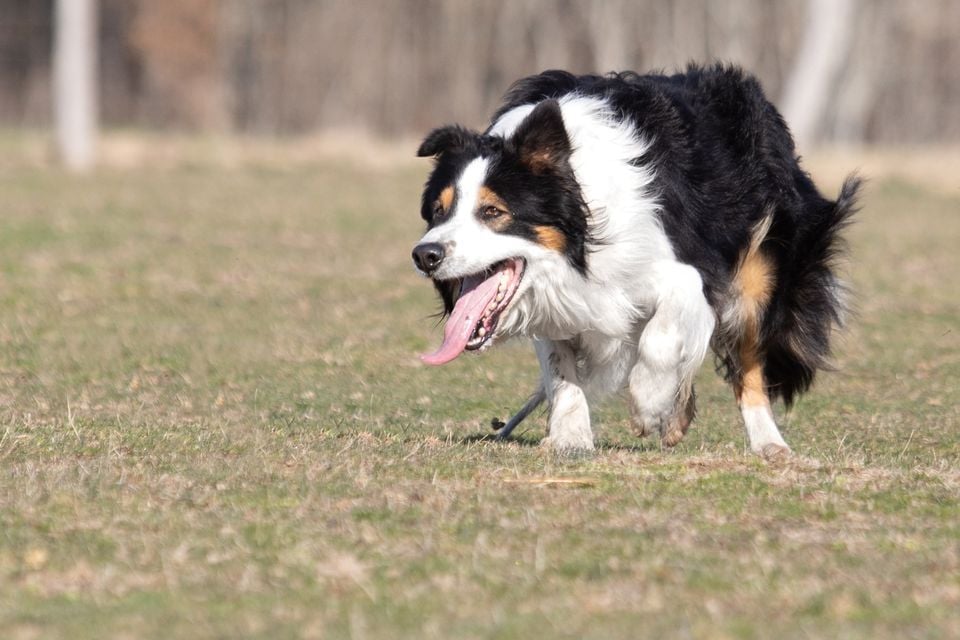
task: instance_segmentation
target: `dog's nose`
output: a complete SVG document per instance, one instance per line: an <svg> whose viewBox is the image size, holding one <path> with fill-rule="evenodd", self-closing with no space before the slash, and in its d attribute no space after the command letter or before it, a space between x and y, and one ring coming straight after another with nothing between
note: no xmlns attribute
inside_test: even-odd
<svg viewBox="0 0 960 640"><path fill-rule="evenodd" d="M443 246L437 243L423 243L415 247L412 254L413 259L417 267L426 274L430 274L437 268L444 258L444 250Z"/></svg>

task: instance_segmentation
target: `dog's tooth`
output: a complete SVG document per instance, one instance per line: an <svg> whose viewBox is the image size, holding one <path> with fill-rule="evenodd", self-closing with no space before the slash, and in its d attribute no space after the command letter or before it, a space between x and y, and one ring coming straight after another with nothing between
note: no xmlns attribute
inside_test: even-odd
<svg viewBox="0 0 960 640"><path fill-rule="evenodd" d="M504 294L503 292L499 292L495 298L496 302L499 302L503 300L504 298Z"/></svg>
<svg viewBox="0 0 960 640"><path fill-rule="evenodd" d="M478 336L482 337L486 335L486 330L482 325L478 330L477 332Z"/></svg>

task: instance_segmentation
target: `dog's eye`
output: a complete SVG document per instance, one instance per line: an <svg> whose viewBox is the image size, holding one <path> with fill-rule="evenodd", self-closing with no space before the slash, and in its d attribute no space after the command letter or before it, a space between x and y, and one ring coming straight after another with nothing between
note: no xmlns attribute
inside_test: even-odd
<svg viewBox="0 0 960 640"><path fill-rule="evenodd" d="M489 220L503 215L506 212L497 207L492 205L487 205L481 210L481 214L482 218Z"/></svg>

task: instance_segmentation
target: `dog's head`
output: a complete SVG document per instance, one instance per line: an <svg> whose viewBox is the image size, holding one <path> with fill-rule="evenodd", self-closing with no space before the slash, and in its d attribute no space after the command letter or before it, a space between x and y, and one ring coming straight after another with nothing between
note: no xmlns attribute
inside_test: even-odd
<svg viewBox="0 0 960 640"><path fill-rule="evenodd" d="M587 212L570 163L571 147L559 105L554 99L539 103L508 137L484 135L454 125L432 131L421 144L417 156L435 158L435 166L424 189L421 214L428 224L427 232L413 250L413 260L418 271L432 280L443 301L447 321L443 343L435 353L422 357L427 364L445 364L464 351L485 348L506 329L502 329L518 301L534 287L550 285L543 281L551 265L586 273Z"/></svg>

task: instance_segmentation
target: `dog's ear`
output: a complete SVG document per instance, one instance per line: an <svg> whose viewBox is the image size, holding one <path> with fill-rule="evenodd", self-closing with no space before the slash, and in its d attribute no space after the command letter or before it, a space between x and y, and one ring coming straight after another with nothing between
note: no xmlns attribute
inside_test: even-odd
<svg viewBox="0 0 960 640"><path fill-rule="evenodd" d="M421 144L417 152L417 157L433 157L438 156L445 152L463 150L476 141L478 134L460 126L452 125L435 129L428 134Z"/></svg>
<svg viewBox="0 0 960 640"><path fill-rule="evenodd" d="M540 102L518 127L512 139L521 160L525 164L536 174L546 173L555 170L570 157L571 145L565 128L559 103L553 99Z"/></svg>

